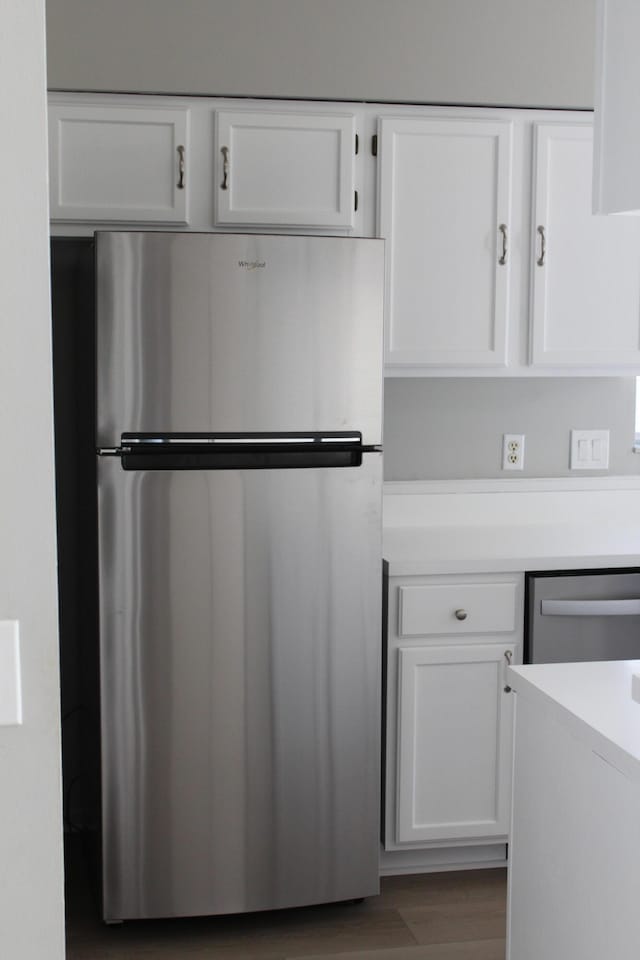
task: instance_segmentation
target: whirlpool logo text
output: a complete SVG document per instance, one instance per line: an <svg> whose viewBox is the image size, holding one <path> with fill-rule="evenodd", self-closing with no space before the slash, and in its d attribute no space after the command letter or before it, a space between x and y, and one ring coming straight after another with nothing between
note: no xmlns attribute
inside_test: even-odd
<svg viewBox="0 0 640 960"><path fill-rule="evenodd" d="M266 261L247 261L242 260L238 261L238 267L248 270L253 270L267 267L266 266Z"/></svg>

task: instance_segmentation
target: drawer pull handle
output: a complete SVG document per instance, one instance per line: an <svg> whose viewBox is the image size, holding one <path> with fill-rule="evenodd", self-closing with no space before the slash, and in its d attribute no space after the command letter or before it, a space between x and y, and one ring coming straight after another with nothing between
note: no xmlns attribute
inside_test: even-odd
<svg viewBox="0 0 640 960"><path fill-rule="evenodd" d="M537 232L540 237L540 255L537 259L537 265L540 267L544 266L545 262L546 250L546 241L545 230L544 226L540 225L537 228Z"/></svg>
<svg viewBox="0 0 640 960"><path fill-rule="evenodd" d="M178 155L178 169L179 175L177 185L177 189L181 190L185 189L185 149L184 145L180 145L176 148Z"/></svg>
<svg viewBox="0 0 640 960"><path fill-rule="evenodd" d="M507 666L511 665L512 661L513 653L511 650L507 650L504 652L504 656ZM507 683L504 687L504 692L507 693L511 692L512 689Z"/></svg>
<svg viewBox="0 0 640 960"><path fill-rule="evenodd" d="M229 186L229 148L226 146L222 146L221 151L223 158L223 178L220 187L223 190L228 190Z"/></svg>
<svg viewBox="0 0 640 960"><path fill-rule="evenodd" d="M507 263L507 255L508 251L507 244L507 224L501 223L498 228L502 236L502 255L499 257L498 262L501 266Z"/></svg>
<svg viewBox="0 0 640 960"><path fill-rule="evenodd" d="M466 620L468 615L467 616L467 612L463 609L457 609L455 612L455 616L457 620L462 621Z"/></svg>

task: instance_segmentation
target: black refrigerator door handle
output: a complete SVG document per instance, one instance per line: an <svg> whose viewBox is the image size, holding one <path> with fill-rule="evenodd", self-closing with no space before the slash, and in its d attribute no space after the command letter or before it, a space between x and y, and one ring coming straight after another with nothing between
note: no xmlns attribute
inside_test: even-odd
<svg viewBox="0 0 640 960"><path fill-rule="evenodd" d="M330 433L228 434L123 434L120 448L103 448L98 451L101 455L120 456L123 470L186 470L283 469L356 467L362 465L362 454L376 448L362 446L361 433L351 431Z"/></svg>
<svg viewBox="0 0 640 960"><path fill-rule="evenodd" d="M157 453L147 453L136 450L130 452L123 450L121 457L121 463L124 470L218 470L273 469L326 467L351 467L360 466L362 462L362 450L336 450L316 451L292 449L283 451L266 448L246 448L241 450L191 451L172 451Z"/></svg>

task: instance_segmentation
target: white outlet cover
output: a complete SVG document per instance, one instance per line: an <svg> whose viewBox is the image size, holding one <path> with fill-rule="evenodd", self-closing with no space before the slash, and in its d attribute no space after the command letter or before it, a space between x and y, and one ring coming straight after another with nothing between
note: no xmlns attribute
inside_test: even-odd
<svg viewBox="0 0 640 960"><path fill-rule="evenodd" d="M19 636L19 621L0 621L0 726L17 725L22 724L22 705Z"/></svg>
<svg viewBox="0 0 640 960"><path fill-rule="evenodd" d="M521 434L503 434L502 470L523 470L524 460L525 436Z"/></svg>
<svg viewBox="0 0 640 960"><path fill-rule="evenodd" d="M570 465L570 470L607 470L609 466L609 430L571 430Z"/></svg>

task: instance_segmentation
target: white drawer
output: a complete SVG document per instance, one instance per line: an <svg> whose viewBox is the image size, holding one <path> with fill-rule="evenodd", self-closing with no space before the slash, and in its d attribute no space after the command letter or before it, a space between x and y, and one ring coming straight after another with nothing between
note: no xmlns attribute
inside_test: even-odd
<svg viewBox="0 0 640 960"><path fill-rule="evenodd" d="M406 637L433 634L453 634L502 633L513 632L516 628L516 612L517 584L513 582L485 583L462 583L452 584L425 584L399 587L399 634Z"/></svg>

